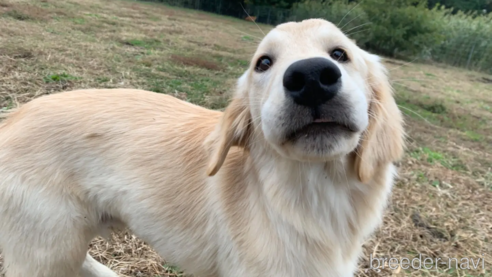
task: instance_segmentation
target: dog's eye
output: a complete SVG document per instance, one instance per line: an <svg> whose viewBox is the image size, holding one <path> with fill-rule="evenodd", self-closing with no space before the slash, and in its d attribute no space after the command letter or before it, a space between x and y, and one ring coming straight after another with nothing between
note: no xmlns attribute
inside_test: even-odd
<svg viewBox="0 0 492 277"><path fill-rule="evenodd" d="M255 67L255 71L260 72L260 73L263 72L267 71L273 64L273 63L272 59L267 56L263 56L259 58Z"/></svg>
<svg viewBox="0 0 492 277"><path fill-rule="evenodd" d="M333 50L332 50L330 54L331 57L335 60L339 62L346 62L348 61L348 57L346 53L343 49L337 48Z"/></svg>

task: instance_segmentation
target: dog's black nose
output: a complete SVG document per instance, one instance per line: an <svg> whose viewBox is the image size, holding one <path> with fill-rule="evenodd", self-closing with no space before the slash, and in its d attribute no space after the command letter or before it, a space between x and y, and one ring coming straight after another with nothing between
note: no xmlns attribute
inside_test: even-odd
<svg viewBox="0 0 492 277"><path fill-rule="evenodd" d="M335 63L325 58L311 58L297 61L290 65L286 71L283 78L283 84L287 95L293 98L293 99L297 104L310 107L316 107L332 99L337 93L341 84L341 72Z"/></svg>

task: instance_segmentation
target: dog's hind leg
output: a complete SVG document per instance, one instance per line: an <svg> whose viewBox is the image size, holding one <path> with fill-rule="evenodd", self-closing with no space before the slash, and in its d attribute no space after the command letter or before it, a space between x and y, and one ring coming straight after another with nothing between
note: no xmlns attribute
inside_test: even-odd
<svg viewBox="0 0 492 277"><path fill-rule="evenodd" d="M81 277L118 277L118 275L107 267L103 265L97 261L88 253L87 254L81 269Z"/></svg>
<svg viewBox="0 0 492 277"><path fill-rule="evenodd" d="M54 185L50 187L37 185L31 185L20 182L14 182L2 183L0 179L0 231L0 246L3 252L5 277L76 277L80 276L81 269L87 256L87 250L90 242L97 234L97 217L77 196L52 189ZM0 166L0 176L9 176L1 171Z"/></svg>
<svg viewBox="0 0 492 277"><path fill-rule="evenodd" d="M18 249L9 246L3 249L5 277L78 277L84 260L84 251L86 251L86 247L76 249L74 248L70 249L71 245L63 242L59 243L58 247L54 245L31 245L32 240L28 238L25 243L17 243Z"/></svg>

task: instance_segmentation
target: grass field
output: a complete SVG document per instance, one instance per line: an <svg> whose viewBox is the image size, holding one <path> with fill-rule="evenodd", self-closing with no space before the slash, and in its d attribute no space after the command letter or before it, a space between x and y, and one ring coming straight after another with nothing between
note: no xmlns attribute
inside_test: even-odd
<svg viewBox="0 0 492 277"><path fill-rule="evenodd" d="M7 110L36 97L71 89L129 87L145 89L168 94L214 109L223 108L226 104L233 84L247 66L250 58L263 34L253 23L199 12L167 7L163 5L120 0L57 1L53 0L25 1L0 0L0 110ZM387 60L398 103L406 116L409 149L400 165L400 177L396 185L382 226L364 246L364 255L360 262L359 276L492 276L492 76L444 66L407 63L395 60ZM165 263L147 246L129 233L115 234L112 241L94 240L90 250L94 257L123 276L181 276L178 269ZM414 258L420 255L437 259L457 258L459 264L432 266L432 269L385 269L380 272L370 271L370 255L380 258ZM481 260L478 269L460 269L462 258L485 259L485 270ZM259 26L266 33L272 26Z"/></svg>

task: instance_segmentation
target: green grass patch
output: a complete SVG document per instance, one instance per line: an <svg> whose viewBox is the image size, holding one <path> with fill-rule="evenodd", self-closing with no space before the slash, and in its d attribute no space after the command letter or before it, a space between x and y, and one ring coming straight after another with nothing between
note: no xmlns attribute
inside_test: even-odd
<svg viewBox="0 0 492 277"><path fill-rule="evenodd" d="M436 164L440 164L445 167L449 169L457 171L461 171L466 170L466 168L462 161L458 159L441 152L435 151L427 147L420 147L410 152L410 156L420 161L425 161L432 165Z"/></svg>
<svg viewBox="0 0 492 277"><path fill-rule="evenodd" d="M228 57L217 56L216 59L218 61L223 64L226 64L232 67L238 67L242 69L242 70L246 70L247 69L249 65L249 61L241 59L239 59Z"/></svg>
<svg viewBox="0 0 492 277"><path fill-rule="evenodd" d="M403 114L404 114L414 119L428 121L434 124L440 124L441 120L439 117L432 113L424 109L420 106L416 104L412 103L406 101L406 99L403 99L397 96L396 101L400 108Z"/></svg>
<svg viewBox="0 0 492 277"><path fill-rule="evenodd" d="M394 85L397 91L395 99L403 114L415 120L422 121L443 127L456 129L465 132L472 130L477 133L487 124L487 120L478 120L468 113L460 112L460 108L447 108L453 103L449 102L445 102L441 100L433 99L426 95L419 95L417 91L410 91L402 86Z"/></svg>
<svg viewBox="0 0 492 277"><path fill-rule="evenodd" d="M14 108L15 104L14 106L14 102L12 98L10 97L8 97L8 101L6 105L7 106L3 106L5 107L0 108L0 111L6 111L11 109Z"/></svg>
<svg viewBox="0 0 492 277"><path fill-rule="evenodd" d="M157 68L158 70L164 73L157 72L147 67L143 67L135 68L134 71L137 72L143 82L144 89L160 93L176 93L182 95L186 95L186 100L195 104L208 106L213 103L206 102L206 98L215 97L221 93L221 88L225 87L223 76L204 76L204 73L200 73L188 70L183 67L165 63ZM164 74L172 74L170 77L164 76Z"/></svg>
<svg viewBox="0 0 492 277"><path fill-rule="evenodd" d="M99 83L105 83L110 81L110 78L108 77L100 77L96 78L96 81Z"/></svg>
<svg viewBox="0 0 492 277"><path fill-rule="evenodd" d="M73 22L78 25L82 25L86 23L86 20L83 18L76 18L72 19Z"/></svg>
<svg viewBox="0 0 492 277"><path fill-rule="evenodd" d="M446 112L446 108L444 104L440 103L433 103L431 104L422 104L422 107L426 110L432 113L437 114L445 114Z"/></svg>
<svg viewBox="0 0 492 277"><path fill-rule="evenodd" d="M489 105L483 102L482 102L479 104L481 108L487 111L491 111L492 113L492 107Z"/></svg>
<svg viewBox="0 0 492 277"><path fill-rule="evenodd" d="M135 47L138 47L148 49L153 49L160 45L161 45L161 41L157 39L131 39L123 41L123 44Z"/></svg>
<svg viewBox="0 0 492 277"><path fill-rule="evenodd" d="M402 93L398 95L396 100L399 105L404 105L408 106L412 108L416 108L430 117L434 117L433 113L434 114L439 115L444 115L447 113L447 109L444 103L430 98L430 96L426 95L421 95L417 96L414 94L411 96L408 95L408 93Z"/></svg>
<svg viewBox="0 0 492 277"><path fill-rule="evenodd" d="M62 73L52 74L44 77L43 79L45 83L60 82L65 82L79 80L80 78L69 74L65 72Z"/></svg>
<svg viewBox="0 0 492 277"><path fill-rule="evenodd" d="M418 171L420 172L416 172L417 182L421 183L425 183L428 182L428 179L426 175L425 174L425 173Z"/></svg>
<svg viewBox="0 0 492 277"><path fill-rule="evenodd" d="M439 188L440 182L439 180L438 180L433 180L431 183L432 186L437 188L438 186Z"/></svg>
<svg viewBox="0 0 492 277"><path fill-rule="evenodd" d="M488 171L479 182L480 183L486 188L487 188L492 191L492 171Z"/></svg>
<svg viewBox="0 0 492 277"><path fill-rule="evenodd" d="M183 277L185 276L183 272L176 266L172 265L164 264L163 267L164 267L166 271L165 273L168 274L165 276L170 276Z"/></svg>
<svg viewBox="0 0 492 277"><path fill-rule="evenodd" d="M483 140L483 136L482 135L477 133L473 131L466 131L465 133L467 137L473 141L479 141Z"/></svg>
<svg viewBox="0 0 492 277"><path fill-rule="evenodd" d="M249 61L244 60L240 59L233 59L227 58L229 59L218 59L225 63L233 67L239 67L245 70L247 69L249 65Z"/></svg>
<svg viewBox="0 0 492 277"><path fill-rule="evenodd" d="M222 46L222 45L215 44L213 45L212 45L211 49L213 50L227 52L232 53L236 53L237 49L234 49Z"/></svg>
<svg viewBox="0 0 492 277"><path fill-rule="evenodd" d="M30 20L31 18L30 16L21 12L17 10L11 10L4 13L3 12L3 16L10 17L17 20L23 21Z"/></svg>

